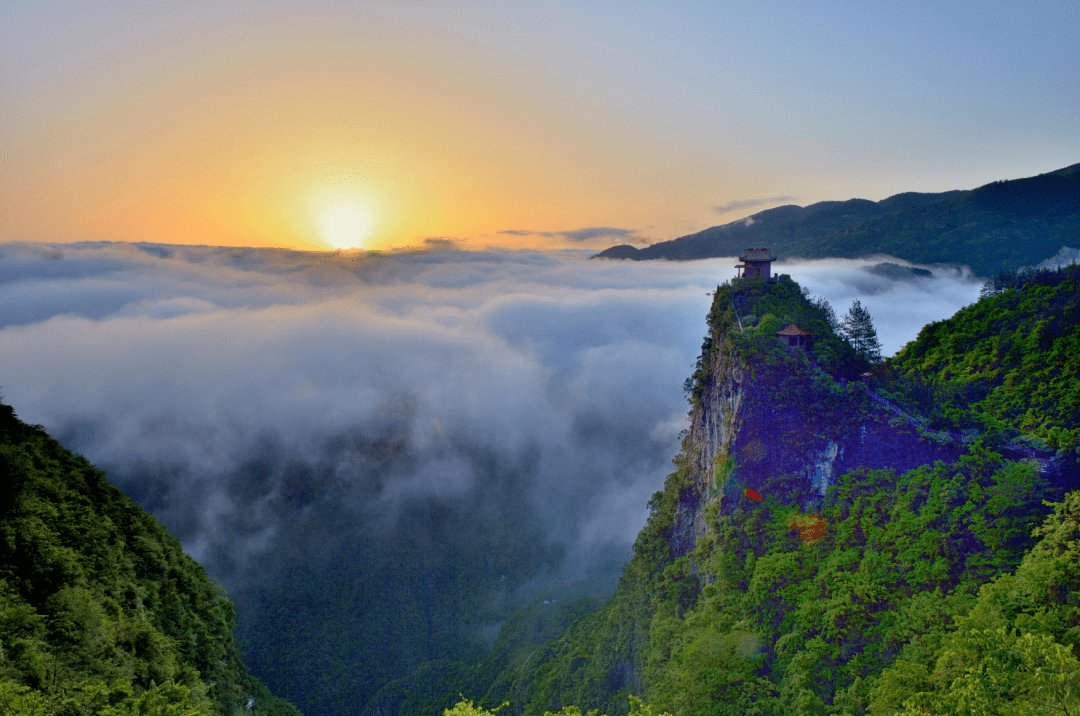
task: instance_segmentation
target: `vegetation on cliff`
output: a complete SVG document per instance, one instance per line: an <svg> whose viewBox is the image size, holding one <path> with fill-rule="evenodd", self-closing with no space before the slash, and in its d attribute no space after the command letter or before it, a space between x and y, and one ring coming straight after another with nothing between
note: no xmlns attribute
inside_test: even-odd
<svg viewBox="0 0 1080 716"><path fill-rule="evenodd" d="M178 715L255 713L276 716L298 716L298 710L269 693L246 669L233 641L234 611L230 601L158 522L115 488L86 459L68 452L39 427L21 423L10 406L0 405L0 710L11 716L174 714Z"/></svg>
<svg viewBox="0 0 1080 716"><path fill-rule="evenodd" d="M944 321L930 324L890 362L886 386L939 427L951 429L969 428L1012 435L1023 434L1042 439L1052 450L1063 449L1075 460L1080 444L1080 333L1080 264L1057 270L1028 273L1006 290L995 292Z"/></svg>
<svg viewBox="0 0 1080 716"><path fill-rule="evenodd" d="M915 343L875 370L874 385L905 407L933 406L923 413L959 429L972 411L985 432L964 444L917 429L901 416L868 401L862 382L843 384L871 366L836 334L828 306L808 300L793 282L742 282L717 288L700 363L687 386L692 426L662 491L652 497L650 519L639 535L614 598L549 641L519 651L478 703L489 708L508 702L503 713L543 714L572 706L626 714L629 694L676 715L727 714L822 715L1070 712L1080 705L1080 563L1080 493L1064 491L1077 480L1069 442L1078 426L1071 397L1078 388L1075 367L1075 278L1067 271L981 301L949 320L926 328ZM811 462L823 443L834 445L832 465L843 467L822 496L810 485ZM705 413L742 400L741 417L728 425L733 434L707 449L700 436L720 431ZM812 333L811 351L786 350L774 336L789 321ZM1017 434L1033 432L1060 451L1030 443L1033 460L1009 451ZM751 486L764 499L752 500L733 487ZM709 450L719 451L711 462L700 459Z"/></svg>
<svg viewBox="0 0 1080 716"><path fill-rule="evenodd" d="M785 716L978 713L1072 713L1080 704L1080 493L1075 493L1080 422L1078 268L1026 275L947 320L928 327L896 357L879 364L844 338L832 307L810 298L786 276L773 283L742 280L716 288L700 361L686 385L692 420L671 474L650 501L650 513L612 599L533 603L507 618L491 650L470 639L474 623L450 629L451 610L414 613L427 627L408 664L380 663L379 651L353 645L359 670L390 675L371 699L349 701L350 686L334 689L333 709L389 714L487 715L601 712L609 714L755 714ZM155 521L107 483L100 472L0 405L0 707L12 714L236 714L245 712L296 715L247 673L232 639L233 611L227 599ZM470 584L496 567L479 557L500 534L476 521L474 570L444 575L416 567L409 550L388 555L376 575L383 591L408 578L476 601L491 595ZM288 677L297 691L348 679L348 665L319 658L310 638ZM519 519L517 562L522 575L534 574L549 548ZM377 639L412 638L389 609L365 615ZM869 370L872 390L936 428L966 435L964 440L925 430L875 401L861 380ZM312 626L285 609L273 617L282 640ZM775 335L791 322L810 334L808 350L785 345ZM370 588L357 581L319 595L340 613L349 589ZM432 526L477 516L464 507L432 516ZM311 607L315 586L286 585Z"/></svg>

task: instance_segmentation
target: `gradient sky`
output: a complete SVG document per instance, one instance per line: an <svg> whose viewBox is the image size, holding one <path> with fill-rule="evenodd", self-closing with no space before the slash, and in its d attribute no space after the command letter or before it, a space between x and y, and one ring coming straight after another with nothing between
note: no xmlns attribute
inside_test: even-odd
<svg viewBox="0 0 1080 716"><path fill-rule="evenodd" d="M861 197L877 200L902 191L944 191L1050 171L1080 161L1080 3L1075 0L884 3L509 2L420 0L393 2L8 2L0 7L0 242L105 240L326 249L327 214L334 206L369 222L368 249L417 244L430 237L453 238L467 246L602 247L617 243L652 243L737 219L773 205Z"/></svg>

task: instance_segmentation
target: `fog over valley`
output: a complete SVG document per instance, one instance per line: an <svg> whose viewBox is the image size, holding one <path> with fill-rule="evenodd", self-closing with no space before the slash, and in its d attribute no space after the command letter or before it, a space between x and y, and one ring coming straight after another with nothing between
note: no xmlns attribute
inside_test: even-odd
<svg viewBox="0 0 1080 716"><path fill-rule="evenodd" d="M274 663L258 634L287 627L295 640L317 619L275 612L287 588L310 596L306 609L369 611L412 605L432 623L461 625L440 632L449 644L503 618L517 588L529 596L588 575L608 589L648 514L647 502L669 471L689 409L682 389L700 351L712 289L735 274L733 258L680 263L589 260L584 252L459 251L432 242L430 250L383 255L103 243L60 245L0 244L0 387L23 420L42 425L68 447L84 455L167 527L238 603L241 634L254 669ZM865 270L887 258L776 264L842 315L855 297L872 312L886 356L914 338L925 323L945 318L976 299L982 282L960 268L931 267L932 275L894 278ZM270 686L292 689L302 674L266 674ZM403 644L400 659L409 663L411 645Z"/></svg>
<svg viewBox="0 0 1080 716"><path fill-rule="evenodd" d="M645 518L647 497L662 483L687 415L681 388L699 352L712 287L734 275L733 258L682 263L589 261L577 253L431 251L380 256L177 246L105 244L46 247L8 244L0 261L0 351L5 356L0 386L23 418L43 425L108 472L166 523L192 553L229 584L257 554L300 546L282 539L283 520L311 519L324 501L353 514L356 529L385 528L402 500L424 495L448 497L472 490L476 478L461 450L484 450L507 466L529 462L528 499L550 533L569 547L570 565L580 568L608 548L629 546ZM944 318L976 299L980 283L961 271L935 269L933 279L894 281L862 270L878 261L831 261L777 266L842 314L856 296L872 311L885 354L892 354L927 322ZM332 476L290 474L281 484L235 485L221 478L260 456L310 466L327 459L326 446L344 437L406 440L408 457L378 478L378 489L356 492L354 464L333 460ZM281 514L280 501L293 503L293 515Z"/></svg>

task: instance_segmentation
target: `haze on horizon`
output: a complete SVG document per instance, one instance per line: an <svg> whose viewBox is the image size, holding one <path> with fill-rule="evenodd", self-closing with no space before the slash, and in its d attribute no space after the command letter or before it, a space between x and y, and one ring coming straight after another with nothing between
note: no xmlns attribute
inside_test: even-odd
<svg viewBox="0 0 1080 716"><path fill-rule="evenodd" d="M0 242L143 241L188 244L325 249L335 245L384 248L446 238L468 247L601 248L617 243L653 243L737 219L774 205L856 197L877 200L899 192L957 190L1058 169L1080 159L1080 95L1074 88L1080 61L1080 5L1074 0L1039 2L863 4L791 2L764 6L687 2L636 4L605 2L360 3L228 2L142 3L129 0L42 3L12 0L0 12Z"/></svg>

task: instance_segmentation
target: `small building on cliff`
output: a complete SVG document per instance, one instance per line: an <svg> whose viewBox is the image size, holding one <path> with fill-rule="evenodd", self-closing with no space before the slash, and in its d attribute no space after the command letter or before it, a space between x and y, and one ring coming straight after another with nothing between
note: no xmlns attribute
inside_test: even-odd
<svg viewBox="0 0 1080 716"><path fill-rule="evenodd" d="M739 271L738 278L748 278L763 279L772 282L777 279L771 275L771 262L777 259L772 256L769 248L747 248L739 259L742 263L735 266Z"/></svg>
<svg viewBox="0 0 1080 716"><path fill-rule="evenodd" d="M792 323L786 327L776 332L777 337L784 341L788 347L799 348L805 350L809 347L810 332L800 329L796 324Z"/></svg>

